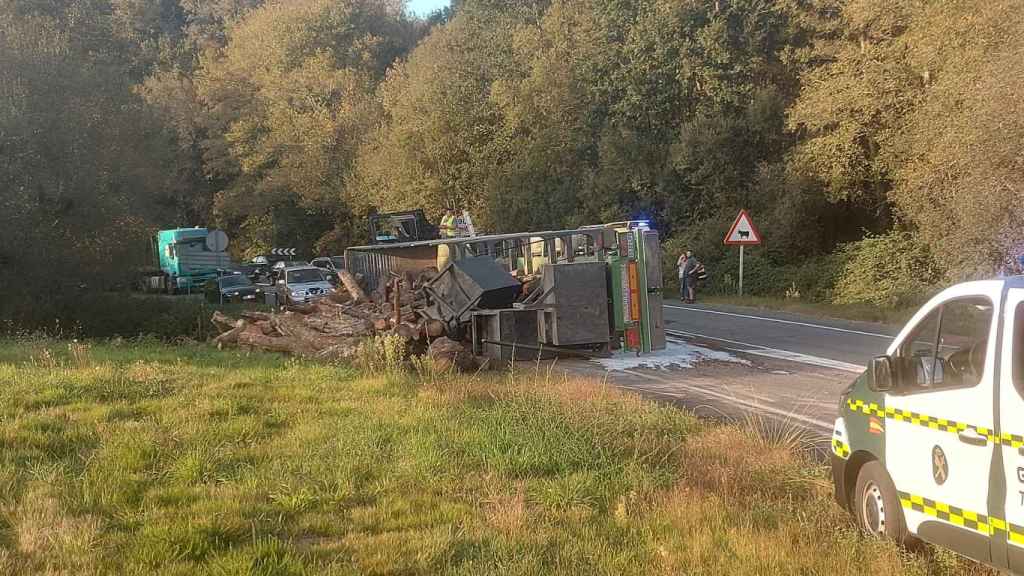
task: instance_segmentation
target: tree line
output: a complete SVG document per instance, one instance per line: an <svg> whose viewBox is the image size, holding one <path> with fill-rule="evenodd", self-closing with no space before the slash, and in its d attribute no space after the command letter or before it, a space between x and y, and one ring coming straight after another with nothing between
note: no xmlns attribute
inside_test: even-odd
<svg viewBox="0 0 1024 576"><path fill-rule="evenodd" d="M938 283L989 275L1008 266L1020 252L1024 125L1024 14L1013 0L464 0L425 19L410 16L401 0L0 0L0 246L0 292L59 293L121 277L148 258L146 235L162 227L206 225L227 229L240 258L283 245L326 254L365 240L364 216L370 211L423 207L435 220L448 202L459 202L489 232L520 231L635 218L650 218L663 233L670 253L690 247L707 263L716 290L733 285L735 263L720 241L740 207L752 212L767 242L750 255L750 285L755 292L891 305L913 300Z"/></svg>

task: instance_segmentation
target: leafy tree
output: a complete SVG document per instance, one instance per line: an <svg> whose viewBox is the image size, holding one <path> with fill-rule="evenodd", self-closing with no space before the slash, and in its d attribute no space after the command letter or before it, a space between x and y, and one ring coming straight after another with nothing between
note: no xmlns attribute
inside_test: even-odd
<svg viewBox="0 0 1024 576"><path fill-rule="evenodd" d="M1015 2L885 2L852 0L843 4L839 28L821 45L828 62L804 75L805 88L790 114L791 123L808 134L790 163L793 172L821 181L828 198L870 208L875 215L875 230L886 228L893 207L899 226L913 231L940 256L938 263L951 279L989 275L1024 249L1014 238L1024 221L1020 207L1021 155L1015 143L1023 134L1019 108L1024 89L1020 74L1024 41L1024 20Z"/></svg>
<svg viewBox="0 0 1024 576"><path fill-rule="evenodd" d="M458 202L480 213L485 208L484 181L503 157L503 142L496 137L501 118L489 95L494 81L515 72L511 60L511 29L516 21L514 17L470 4L461 9L450 23L435 29L409 56L408 61L397 64L379 89L382 120L366 145L359 151L355 182L351 186L350 200L364 213L373 203L384 209L423 207L436 220L448 202Z"/></svg>
<svg viewBox="0 0 1024 576"><path fill-rule="evenodd" d="M611 2L554 2L549 3L471 2L451 22L430 35L381 88L386 120L371 145L360 153L359 175L381 204L391 207L425 206L437 212L451 199L474 207L488 229L503 230L562 226L641 215L655 218L666 229L696 221L719 209L726 195L734 206L744 196L759 163L778 159L790 144L782 119L795 77L783 63L784 50L796 36L792 5L778 7L753 0L716 5L635 0ZM727 163L715 165L706 153L710 149ZM730 183L719 179L735 173ZM737 147L751 154L735 155Z"/></svg>
<svg viewBox="0 0 1024 576"><path fill-rule="evenodd" d="M20 303L19 294L45 294L45 298L60 298L80 286L108 286L128 278L133 266L147 257L145 236L149 223L160 214L154 192L167 184L167 141L156 119L132 91L129 74L131 59L116 51L115 22L110 11L95 10L95 1L32 4L0 0L0 89L0 256L6 268L18 273L0 275L0 288L8 305ZM76 37L85 31L95 34L91 38Z"/></svg>
<svg viewBox="0 0 1024 576"><path fill-rule="evenodd" d="M331 228L303 223L284 225L295 220L276 216L298 209L311 216L311 222L348 218L345 201L346 183L358 145L375 121L373 89L393 61L404 53L416 37L400 6L369 0L303 0L294 2L268 4L253 11L230 30L225 48L204 53L195 78L195 92L202 107L203 159L208 176L226 183L216 196L214 212L218 219L232 229L270 217L275 223L275 240L308 249Z"/></svg>
<svg viewBox="0 0 1024 576"><path fill-rule="evenodd" d="M1024 140L1024 17L1018 3L1007 0L983 3L957 1L920 5L907 32L907 65L916 73L922 93L891 152L892 162L897 167L894 189L890 195L900 215L932 249L951 279L986 277L1024 252L1019 232L1024 226L1024 154L1019 143Z"/></svg>

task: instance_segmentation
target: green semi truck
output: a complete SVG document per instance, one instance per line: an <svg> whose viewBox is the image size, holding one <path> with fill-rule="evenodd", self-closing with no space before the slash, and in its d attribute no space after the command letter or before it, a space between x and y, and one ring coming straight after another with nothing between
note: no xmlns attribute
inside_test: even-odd
<svg viewBox="0 0 1024 576"><path fill-rule="evenodd" d="M197 227L166 230L159 231L151 238L151 252L153 256L153 267L145 271L142 276L142 288L149 292L163 292L169 294L200 292L205 282L218 277L222 272L232 266L231 258L227 251L228 237L223 231Z"/></svg>

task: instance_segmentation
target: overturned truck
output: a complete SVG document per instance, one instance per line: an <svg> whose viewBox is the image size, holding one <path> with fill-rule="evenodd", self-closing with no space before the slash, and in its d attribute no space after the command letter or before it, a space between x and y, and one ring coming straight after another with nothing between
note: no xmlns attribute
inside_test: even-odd
<svg viewBox="0 0 1024 576"><path fill-rule="evenodd" d="M606 355L619 348L641 354L666 347L662 311L662 288L659 235L643 222L623 222L568 230L485 236L355 247L346 250L347 269L340 274L344 289L309 304L289 306L278 312L249 312L236 319L217 313L212 320L222 331L215 343L268 350L321 359L339 359L353 356L364 338L383 333L396 335L406 340L410 351L504 362L519 359Z"/></svg>
<svg viewBox="0 0 1024 576"><path fill-rule="evenodd" d="M563 355L605 355L618 348L641 353L665 348L659 235L643 221L629 221L565 230L482 236L349 248L346 252L347 269L359 279L363 288L384 303L393 297L388 291L412 290L422 305L414 309L420 322L441 327L448 338L465 342L476 356L502 361Z"/></svg>

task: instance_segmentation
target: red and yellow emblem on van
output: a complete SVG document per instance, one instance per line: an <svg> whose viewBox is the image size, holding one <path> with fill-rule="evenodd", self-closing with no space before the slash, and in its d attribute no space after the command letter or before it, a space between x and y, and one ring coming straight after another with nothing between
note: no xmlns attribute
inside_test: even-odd
<svg viewBox="0 0 1024 576"><path fill-rule="evenodd" d="M869 418L868 427L868 431L872 434L879 435L884 432L884 427L882 421L878 418L873 416Z"/></svg>

